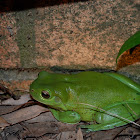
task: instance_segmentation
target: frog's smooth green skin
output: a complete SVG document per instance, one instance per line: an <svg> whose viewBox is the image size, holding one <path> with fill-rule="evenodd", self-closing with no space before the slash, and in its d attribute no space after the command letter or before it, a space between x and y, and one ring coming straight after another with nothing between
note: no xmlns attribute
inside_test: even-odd
<svg viewBox="0 0 140 140"><path fill-rule="evenodd" d="M63 74L49 73L44 71L39 74L37 79L31 84L30 89L32 97L36 100L40 102L49 106L52 113L55 117L58 120L65 123L77 123L80 121L96 122L96 124L82 126L80 127L85 128L89 131L94 131L111 129L115 127L121 126L130 122L124 119L111 115L114 114L127 119L133 121L140 118L140 85L134 82L128 78L122 75L115 73L100 73L91 71L89 72L83 72L76 74ZM107 111L105 113L103 110ZM109 115L107 112L111 113Z"/></svg>

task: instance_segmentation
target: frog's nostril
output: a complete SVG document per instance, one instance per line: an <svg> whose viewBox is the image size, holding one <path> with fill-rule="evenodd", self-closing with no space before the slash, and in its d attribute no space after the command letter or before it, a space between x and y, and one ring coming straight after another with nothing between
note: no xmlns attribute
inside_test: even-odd
<svg viewBox="0 0 140 140"><path fill-rule="evenodd" d="M43 98L48 99L50 98L50 94L46 91L42 91L41 94Z"/></svg>

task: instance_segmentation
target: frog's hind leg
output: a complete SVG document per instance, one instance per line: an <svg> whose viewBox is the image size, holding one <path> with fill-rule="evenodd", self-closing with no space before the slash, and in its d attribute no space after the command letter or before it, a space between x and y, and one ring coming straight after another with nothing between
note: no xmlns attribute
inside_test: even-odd
<svg viewBox="0 0 140 140"><path fill-rule="evenodd" d="M55 118L60 121L66 123L74 124L80 122L81 118L79 114L77 112L71 111L59 111L54 109L50 109Z"/></svg>
<svg viewBox="0 0 140 140"><path fill-rule="evenodd" d="M140 92L140 85L135 82L129 78L123 75L116 73L111 73L105 72L104 74L108 75L120 81L133 89L137 90L136 91Z"/></svg>
<svg viewBox="0 0 140 140"><path fill-rule="evenodd" d="M107 106L107 107L103 109L106 110L106 113L102 111L95 114L95 118L96 122L100 123L98 124L93 124L84 126L82 125L79 127L84 128L85 128L87 132L92 131L106 130L115 128L116 127L122 126L127 124L131 122L129 121L134 121L138 119L140 116L140 104L132 102L128 102L126 103L117 103L110 106Z"/></svg>

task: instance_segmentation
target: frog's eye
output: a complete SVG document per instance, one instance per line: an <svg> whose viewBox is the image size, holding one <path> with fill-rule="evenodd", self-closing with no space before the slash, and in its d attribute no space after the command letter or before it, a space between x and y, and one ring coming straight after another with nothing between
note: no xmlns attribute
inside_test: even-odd
<svg viewBox="0 0 140 140"><path fill-rule="evenodd" d="M41 94L43 98L48 99L50 98L50 94L46 91L42 91Z"/></svg>

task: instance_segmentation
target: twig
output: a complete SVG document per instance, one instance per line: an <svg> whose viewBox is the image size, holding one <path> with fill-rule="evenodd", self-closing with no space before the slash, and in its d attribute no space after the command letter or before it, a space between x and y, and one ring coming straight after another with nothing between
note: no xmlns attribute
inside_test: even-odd
<svg viewBox="0 0 140 140"><path fill-rule="evenodd" d="M12 98L16 100L17 99L15 95L6 87L1 84L0 85L0 90L4 92L5 93L9 94Z"/></svg>

